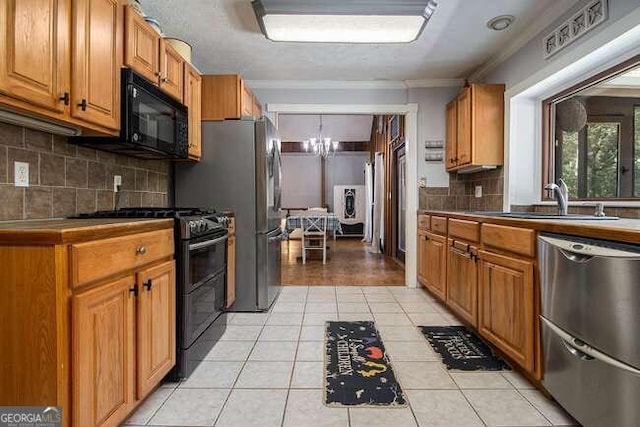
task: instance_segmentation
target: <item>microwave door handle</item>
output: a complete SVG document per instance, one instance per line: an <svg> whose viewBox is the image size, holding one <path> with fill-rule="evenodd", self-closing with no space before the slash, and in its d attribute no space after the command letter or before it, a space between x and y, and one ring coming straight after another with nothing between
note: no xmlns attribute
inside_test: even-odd
<svg viewBox="0 0 640 427"><path fill-rule="evenodd" d="M229 238L226 234L225 236L212 240L197 243L191 244L189 245L189 249L190 251L204 248L212 246L224 241L225 241Z"/></svg>

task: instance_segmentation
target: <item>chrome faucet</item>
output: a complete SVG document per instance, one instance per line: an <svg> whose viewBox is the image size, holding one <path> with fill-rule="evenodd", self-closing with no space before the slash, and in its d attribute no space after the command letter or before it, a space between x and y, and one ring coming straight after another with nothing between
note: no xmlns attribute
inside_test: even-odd
<svg viewBox="0 0 640 427"><path fill-rule="evenodd" d="M568 188L565 182L561 179L559 179L558 184L552 183L547 184L544 188L552 193L557 202L558 206L558 215L562 216L566 216L568 213Z"/></svg>

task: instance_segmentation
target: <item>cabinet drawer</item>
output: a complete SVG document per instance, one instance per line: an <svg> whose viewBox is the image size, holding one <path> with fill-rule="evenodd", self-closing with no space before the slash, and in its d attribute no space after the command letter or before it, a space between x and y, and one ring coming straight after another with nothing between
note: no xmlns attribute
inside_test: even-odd
<svg viewBox="0 0 640 427"><path fill-rule="evenodd" d="M172 257L174 250L173 229L168 229L90 242L71 245L70 250L72 287L75 288L91 282L165 258Z"/></svg>
<svg viewBox="0 0 640 427"><path fill-rule="evenodd" d="M530 257L535 257L535 230L489 224L483 224L481 230L481 238L484 246L502 250Z"/></svg>
<svg viewBox="0 0 640 427"><path fill-rule="evenodd" d="M424 230L430 230L430 223L431 217L428 215L418 215L418 228Z"/></svg>
<svg viewBox="0 0 640 427"><path fill-rule="evenodd" d="M435 233L443 235L446 235L447 231L447 218L443 217L433 216L431 218L431 230Z"/></svg>
<svg viewBox="0 0 640 427"><path fill-rule="evenodd" d="M462 220L456 219L449 219L448 228L448 232L450 237L454 237L466 240L472 242L479 242L480 238L480 223L473 221Z"/></svg>

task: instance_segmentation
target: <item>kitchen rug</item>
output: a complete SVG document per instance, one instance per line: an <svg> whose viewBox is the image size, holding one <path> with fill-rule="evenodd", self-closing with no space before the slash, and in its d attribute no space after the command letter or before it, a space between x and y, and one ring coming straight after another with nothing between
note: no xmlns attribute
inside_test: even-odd
<svg viewBox="0 0 640 427"><path fill-rule="evenodd" d="M368 321L345 322L332 321L326 322L325 339L325 404L329 406L370 406L403 407L407 406L406 398L395 376L374 322Z"/></svg>
<svg viewBox="0 0 640 427"><path fill-rule="evenodd" d="M473 332L464 326L419 326L420 330L434 350L440 355L443 362L449 370L474 371L484 370L489 371L511 370L508 364L494 353L492 349L487 345Z"/></svg>

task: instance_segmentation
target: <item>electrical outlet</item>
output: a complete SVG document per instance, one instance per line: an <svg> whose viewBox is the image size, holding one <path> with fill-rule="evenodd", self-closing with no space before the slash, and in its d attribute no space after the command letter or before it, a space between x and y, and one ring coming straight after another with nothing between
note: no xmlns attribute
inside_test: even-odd
<svg viewBox="0 0 640 427"><path fill-rule="evenodd" d="M16 187L29 187L29 163L25 162L17 162L17 160L14 164L14 181Z"/></svg>
<svg viewBox="0 0 640 427"><path fill-rule="evenodd" d="M482 186L476 186L475 189L475 197L477 198L481 198L483 193L482 192Z"/></svg>
<svg viewBox="0 0 640 427"><path fill-rule="evenodd" d="M122 184L122 176L120 175L114 175L114 183L113 181L114 187L114 192L119 192L119 188Z"/></svg>

